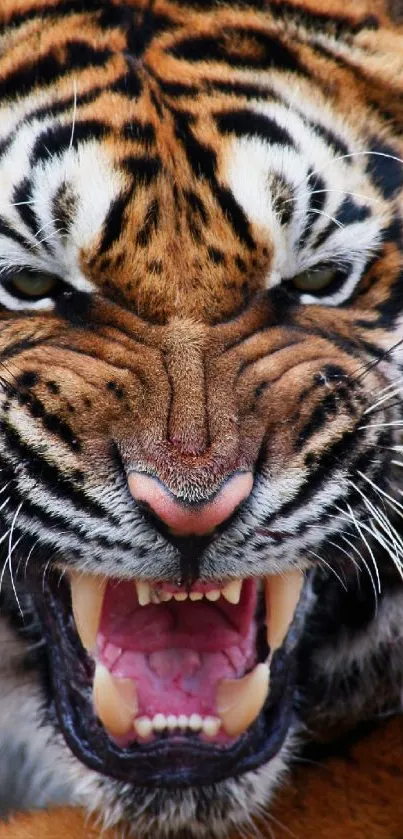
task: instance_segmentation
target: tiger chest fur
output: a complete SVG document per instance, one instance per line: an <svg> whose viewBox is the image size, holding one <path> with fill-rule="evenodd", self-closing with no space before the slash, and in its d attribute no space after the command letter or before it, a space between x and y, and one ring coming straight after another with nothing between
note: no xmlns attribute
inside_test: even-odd
<svg viewBox="0 0 403 839"><path fill-rule="evenodd" d="M108 825L124 819L138 836L220 837L267 805L303 729L319 732L399 708L401 684L402 448L402 112L403 40L381 6L371 15L363 2L235 2L146 0L3 0L0 13L0 471L2 670L4 724L20 727L29 743L42 731L44 759L56 762L76 801L101 810Z"/></svg>

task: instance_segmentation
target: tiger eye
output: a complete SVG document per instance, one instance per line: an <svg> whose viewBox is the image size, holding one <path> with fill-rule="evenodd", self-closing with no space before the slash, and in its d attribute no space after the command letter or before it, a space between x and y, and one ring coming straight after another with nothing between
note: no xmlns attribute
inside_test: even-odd
<svg viewBox="0 0 403 839"><path fill-rule="evenodd" d="M33 273L23 270L13 275L9 283L10 289L22 295L26 298L39 299L48 296L54 289L58 283L58 279L51 275L43 273Z"/></svg>
<svg viewBox="0 0 403 839"><path fill-rule="evenodd" d="M320 291L321 291L331 285L331 284L335 279L338 271L333 267L326 267L322 269L309 269L295 276L292 280L293 285L297 290L314 293Z"/></svg>

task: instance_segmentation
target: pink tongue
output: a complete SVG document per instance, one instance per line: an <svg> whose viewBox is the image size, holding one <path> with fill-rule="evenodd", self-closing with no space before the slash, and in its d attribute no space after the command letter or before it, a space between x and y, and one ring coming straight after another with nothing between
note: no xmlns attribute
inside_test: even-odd
<svg viewBox="0 0 403 839"><path fill-rule="evenodd" d="M215 699L217 682L224 678L237 678L255 663L255 623L253 618L256 604L256 585L249 581L244 584L240 606L233 606L221 598L218 604L207 601L181 602L172 601L158 605L139 607L133 585L129 583L109 584L105 599L98 643L100 659L116 677L133 679L136 684L139 706L138 714L152 717L158 713L179 715L196 713L204 716L216 714Z"/></svg>

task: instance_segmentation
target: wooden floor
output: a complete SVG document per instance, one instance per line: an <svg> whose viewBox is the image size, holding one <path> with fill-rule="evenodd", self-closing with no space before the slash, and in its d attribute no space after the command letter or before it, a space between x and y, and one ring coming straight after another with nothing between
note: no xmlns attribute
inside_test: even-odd
<svg viewBox="0 0 403 839"><path fill-rule="evenodd" d="M265 822L256 825L257 829L250 835L250 839L320 839L403 839L403 717L390 721L352 746L343 747L339 756L298 767L281 793ZM99 830L81 811L64 808L52 812L21 816L9 823L0 826L0 839L93 839L101 835ZM123 834L122 829L102 833L103 839L121 839ZM239 839L234 836L228 839Z"/></svg>

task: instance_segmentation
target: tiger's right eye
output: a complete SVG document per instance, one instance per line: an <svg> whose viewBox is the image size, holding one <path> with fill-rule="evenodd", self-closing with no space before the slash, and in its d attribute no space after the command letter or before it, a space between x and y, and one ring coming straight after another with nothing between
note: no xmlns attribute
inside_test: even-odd
<svg viewBox="0 0 403 839"><path fill-rule="evenodd" d="M33 272L23 269L10 276L7 281L7 287L9 292L20 299L34 302L52 295L61 283L59 278L50 274L39 272Z"/></svg>
<svg viewBox="0 0 403 839"><path fill-rule="evenodd" d="M319 268L314 268L304 271L292 278L292 284L297 290L313 294L320 292L330 286L338 275L338 269L331 266L326 266Z"/></svg>

